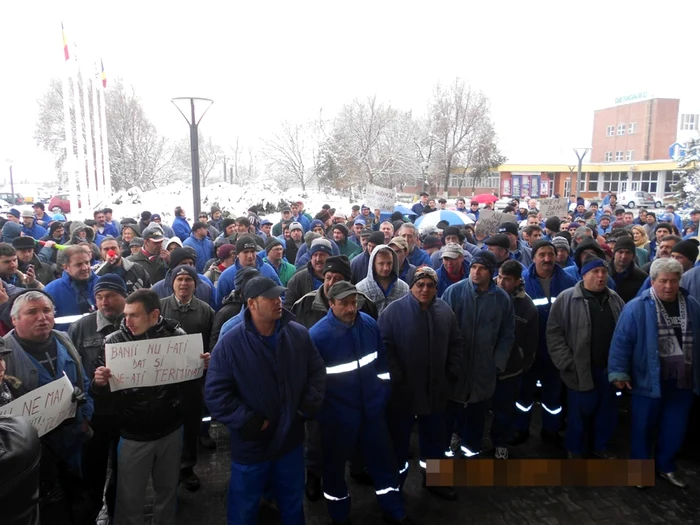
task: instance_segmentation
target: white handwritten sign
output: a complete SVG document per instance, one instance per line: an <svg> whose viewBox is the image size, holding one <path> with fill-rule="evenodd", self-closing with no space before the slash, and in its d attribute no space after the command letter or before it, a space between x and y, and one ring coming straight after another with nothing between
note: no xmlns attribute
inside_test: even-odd
<svg viewBox="0 0 700 525"><path fill-rule="evenodd" d="M109 381L111 391L140 387L147 387L188 381L202 377L204 369L204 361L199 357L203 352L203 345L201 333L182 336L107 344L105 346L106 366L110 369L112 376Z"/></svg>
<svg viewBox="0 0 700 525"><path fill-rule="evenodd" d="M564 198L548 198L539 200L539 205L540 213L543 218L555 217L566 218L568 214L568 201Z"/></svg>
<svg viewBox="0 0 700 525"><path fill-rule="evenodd" d="M32 391L5 405L0 408L0 415L22 416L28 419L38 432L39 437L43 436L60 425L65 420L75 416L77 404L71 401L74 387L64 372L64 376Z"/></svg>
<svg viewBox="0 0 700 525"><path fill-rule="evenodd" d="M365 204L373 210L378 208L382 211L393 211L396 200L396 193L395 189L389 189L369 184L367 184L365 192Z"/></svg>
<svg viewBox="0 0 700 525"><path fill-rule="evenodd" d="M505 222L509 222L518 223L514 215L509 213L496 212L491 210L482 210L479 214L479 218L476 225L476 231L488 236L497 233L499 226Z"/></svg>

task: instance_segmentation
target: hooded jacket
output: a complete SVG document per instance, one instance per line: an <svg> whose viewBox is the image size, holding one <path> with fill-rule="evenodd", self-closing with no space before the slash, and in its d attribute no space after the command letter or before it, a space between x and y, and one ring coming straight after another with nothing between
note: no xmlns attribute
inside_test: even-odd
<svg viewBox="0 0 700 525"><path fill-rule="evenodd" d="M436 298L426 310L422 310L420 303L411 293L387 306L382 314L378 323L387 351L387 357L391 378L392 394L390 404L409 414L422 415L440 413L445 409L450 390L462 375L462 368L464 344L455 315L447 304L442 299Z"/></svg>
<svg viewBox="0 0 700 525"><path fill-rule="evenodd" d="M235 287L235 278L237 271L243 268L237 258L235 264L226 269L219 278L216 293L216 305L213 310L218 310L224 297L228 296L232 292ZM256 255L256 267L264 277L268 277L281 286L281 283L274 269L268 264L263 261L262 257Z"/></svg>
<svg viewBox="0 0 700 525"><path fill-rule="evenodd" d="M351 260L351 281L354 285L358 283L368 276L367 275L369 265L370 255L367 251L367 248Z"/></svg>
<svg viewBox="0 0 700 525"><path fill-rule="evenodd" d="M515 338L505 370L499 375L499 379L507 379L518 375L527 371L532 365L536 356L539 333L538 316L537 308L530 297L525 293L524 286L522 283L510 296L513 303L515 318Z"/></svg>
<svg viewBox="0 0 700 525"><path fill-rule="evenodd" d="M204 275L198 274L198 281L195 288L194 296L214 308L217 302L217 290L208 278ZM172 270L168 270L163 279L157 283L151 288L161 299L166 298L173 294L173 291L171 275Z"/></svg>
<svg viewBox="0 0 700 525"><path fill-rule="evenodd" d="M356 285L357 289L374 302L379 314L392 302L406 295L409 291L408 284L399 279L398 257L394 251L387 245L382 244L375 247L370 257L366 277ZM393 261L391 281L386 291L381 288L374 276L374 270L373 266L376 255L381 249L386 249L391 253Z"/></svg>
<svg viewBox="0 0 700 525"><path fill-rule="evenodd" d="M324 397L326 377L324 364L307 330L296 322L288 311L284 311L275 331L274 347L260 336L254 325L249 311L245 310L244 320L219 340L212 354L205 382L205 399L212 416L229 428L231 459L237 463L254 464L277 459L303 443L304 438L303 418L313 416L321 406ZM265 430L260 430L266 419L269 423Z"/></svg>
<svg viewBox="0 0 700 525"><path fill-rule="evenodd" d="M154 441L170 434L183 425L183 400L181 392L181 383L127 389L111 392L108 385L101 387L92 382L91 391L96 396L110 397L116 404L116 412L119 416L118 421L121 437L136 441ZM120 343L148 339L153 339L186 335L175 321L161 317L156 325L140 336L133 336L123 320L119 329L106 337L105 344ZM104 351L97 361L96 366L104 366Z"/></svg>
<svg viewBox="0 0 700 525"><path fill-rule="evenodd" d="M212 256L214 252L214 244L207 236L203 239L198 239L193 233L183 242L183 246L191 247L196 252L195 266L200 274L204 273L204 267L206 263Z"/></svg>
<svg viewBox="0 0 700 525"><path fill-rule="evenodd" d="M488 290L482 295L478 295L471 280L467 279L449 286L443 295L443 299L453 310L457 319L464 343L463 362L462 367L464 374L459 382L454 387L449 398L461 403L473 403L490 399L495 391L497 375L505 371L515 337L515 318L513 304L507 293L498 287L491 280Z"/></svg>
<svg viewBox="0 0 700 525"><path fill-rule="evenodd" d="M92 260L98 261L102 258L99 249L95 243L95 233L92 227L88 226L83 221L72 221L69 229L70 239L65 245L75 245L87 242L92 251ZM79 237L80 232L85 232L86 236L84 240Z"/></svg>

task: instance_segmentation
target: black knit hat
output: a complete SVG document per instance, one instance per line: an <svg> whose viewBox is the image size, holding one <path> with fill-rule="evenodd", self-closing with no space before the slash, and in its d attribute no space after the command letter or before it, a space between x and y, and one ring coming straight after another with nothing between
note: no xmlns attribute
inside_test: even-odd
<svg viewBox="0 0 700 525"><path fill-rule="evenodd" d="M51 222L49 226L49 230L50 234L53 234L59 228L63 228L64 226L63 222L57 221L53 221L55 222Z"/></svg>
<svg viewBox="0 0 700 525"><path fill-rule="evenodd" d="M193 259L196 263L196 253L192 250L188 248L183 247L181 248L177 248L172 251L170 255L170 268L172 269L180 265L181 261L187 259Z"/></svg>
<svg viewBox="0 0 700 525"><path fill-rule="evenodd" d="M269 253L271 249L275 247L276 246L283 246L282 242L280 240L275 237L269 237L265 245L265 249L266 253Z"/></svg>
<svg viewBox="0 0 700 525"><path fill-rule="evenodd" d="M697 241L691 239L687 240L684 240L676 243L671 250L671 253L679 253L687 258L692 262L694 262L698 259L699 250Z"/></svg>
<svg viewBox="0 0 700 525"><path fill-rule="evenodd" d="M194 267L186 265L179 265L172 270L171 275L171 284L173 284L178 275L189 275L194 281L196 288L198 281L198 275L196 270Z"/></svg>
<svg viewBox="0 0 700 525"><path fill-rule="evenodd" d="M341 223L337 223L332 226L332 231L336 230L336 229L341 231L345 238L347 239L348 235L348 230L346 226Z"/></svg>
<svg viewBox="0 0 700 525"><path fill-rule="evenodd" d="M337 256L331 256L326 259L323 269L323 273L332 272L342 274L346 280L350 280L352 274L350 262L346 255L341 255Z"/></svg>
<svg viewBox="0 0 700 525"><path fill-rule="evenodd" d="M617 236L614 248L612 253L615 253L620 250L628 250L634 254L636 253L636 246L633 239L627 235L621 235Z"/></svg>
<svg viewBox="0 0 700 525"><path fill-rule="evenodd" d="M546 239L539 239L533 243L531 253L532 259L534 259L537 251L541 248L547 246L551 247L556 254L556 249L553 243Z"/></svg>
<svg viewBox="0 0 700 525"><path fill-rule="evenodd" d="M226 218L221 221L221 230L225 235L226 228L236 223L234 219L230 218Z"/></svg>
<svg viewBox="0 0 700 525"><path fill-rule="evenodd" d="M586 237L578 244L574 253L574 260L578 268L581 268L582 263L582 259L584 251L589 250L593 250L600 259L605 259L605 253L597 241L589 237Z"/></svg>
<svg viewBox="0 0 700 525"><path fill-rule="evenodd" d="M482 250L472 257L471 264L480 264L486 267L493 276L497 266L497 261L495 255L491 252L486 250Z"/></svg>
<svg viewBox="0 0 700 525"><path fill-rule="evenodd" d="M443 230L442 239L443 243L445 242L445 238L449 235L457 235L461 244L464 240L464 235L462 231L456 226L448 226Z"/></svg>
<svg viewBox="0 0 700 525"><path fill-rule="evenodd" d="M376 245L384 244L385 242L385 237L383 233L381 232L374 232L367 238L367 242Z"/></svg>
<svg viewBox="0 0 700 525"><path fill-rule="evenodd" d="M550 217L546 220L545 224L545 228L550 231L557 232L560 230L561 225L561 221L559 217Z"/></svg>
<svg viewBox="0 0 700 525"><path fill-rule="evenodd" d="M245 234L244 236L238 238L236 244L236 253L238 254L242 253L245 249L254 249L257 253L258 247L254 238Z"/></svg>

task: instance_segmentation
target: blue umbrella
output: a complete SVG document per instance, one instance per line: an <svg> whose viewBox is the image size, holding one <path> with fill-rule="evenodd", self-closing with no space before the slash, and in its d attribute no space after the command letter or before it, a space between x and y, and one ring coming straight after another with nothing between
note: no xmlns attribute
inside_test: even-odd
<svg viewBox="0 0 700 525"><path fill-rule="evenodd" d="M437 226L438 222L445 221L450 225L458 225L473 224L473 220L463 213L450 210L438 210L433 212L423 215L416 220L415 225L416 227Z"/></svg>
<svg viewBox="0 0 700 525"><path fill-rule="evenodd" d="M402 213L402 215L406 215L413 216L417 215L417 214L407 207L402 205L395 205L394 210Z"/></svg>

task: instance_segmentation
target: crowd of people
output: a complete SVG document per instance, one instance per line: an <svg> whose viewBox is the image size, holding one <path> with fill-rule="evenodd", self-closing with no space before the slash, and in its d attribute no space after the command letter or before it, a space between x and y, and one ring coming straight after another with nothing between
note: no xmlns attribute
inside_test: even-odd
<svg viewBox="0 0 700 525"><path fill-rule="evenodd" d="M641 208L637 214L617 207L615 195L609 193L600 204L572 196L567 217L542 217L536 200L510 202L495 232L480 227L481 204L458 197L454 208L468 215L474 224L417 226L415 218L447 207L447 201L422 193L408 216L355 205L347 216L326 205L312 217L298 201L283 209L275 225L251 208L245 216L229 217L215 206L191 223L180 206L170 226L155 212L116 221L110 208L95 211L91 221L49 216L38 202L31 211L10 210L2 227L0 256L0 407L65 375L74 386L75 416L39 439L22 418L0 417L0 487L3 523L94 524L100 514L116 525L143 524L147 484L153 480L155 524L175 524L178 486L196 492L201 482L195 470L200 449L217 449L209 431L212 419L229 430L231 463L227 510L229 524L256 524L260 504L274 505L285 524L304 524L303 500L325 500L333 524L350 523L351 496L346 483L346 463L354 480L372 485L387 523L409 524L402 488L408 474L412 430L418 429L418 465L426 492L451 502L459 498L455 488L425 485L426 460L449 457L506 459L530 438L532 413L542 409L541 441L573 458L613 459L619 396L629 396L631 408L630 458L655 460L658 475L679 489L687 485L674 460L685 438L695 395L700 393L700 280L697 233L700 210L694 210L685 225L670 205L662 216ZM112 391L104 345L188 334L202 336L204 378Z"/></svg>

